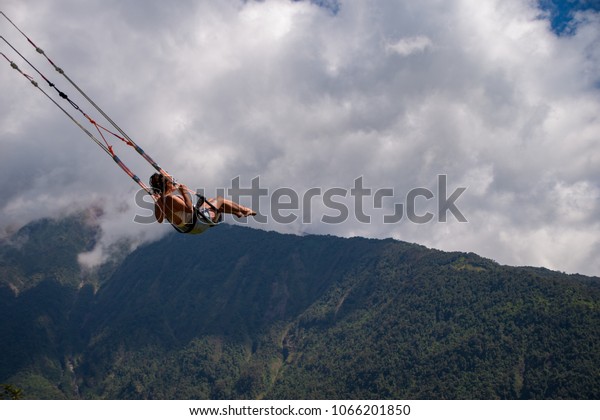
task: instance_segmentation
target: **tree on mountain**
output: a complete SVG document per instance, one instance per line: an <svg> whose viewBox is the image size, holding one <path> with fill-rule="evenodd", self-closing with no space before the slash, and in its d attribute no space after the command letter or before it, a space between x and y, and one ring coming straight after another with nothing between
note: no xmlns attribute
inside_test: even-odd
<svg viewBox="0 0 600 420"><path fill-rule="evenodd" d="M17 400L22 399L22 390L17 388L12 385L8 384L0 384L0 400Z"/></svg>

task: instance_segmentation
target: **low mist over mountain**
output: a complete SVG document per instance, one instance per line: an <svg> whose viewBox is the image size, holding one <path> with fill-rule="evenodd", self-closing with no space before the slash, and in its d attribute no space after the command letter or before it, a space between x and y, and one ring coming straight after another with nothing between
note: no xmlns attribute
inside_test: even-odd
<svg viewBox="0 0 600 420"><path fill-rule="evenodd" d="M348 239L326 236L294 236L224 225L199 236L172 235L111 261L93 272L80 270L76 255L92 248L98 231L83 216L57 221L46 220L27 226L0 245L0 382L21 389L23 398L198 399L387 399L600 398L600 279L537 268L503 266L471 253L443 252L394 240Z"/></svg>

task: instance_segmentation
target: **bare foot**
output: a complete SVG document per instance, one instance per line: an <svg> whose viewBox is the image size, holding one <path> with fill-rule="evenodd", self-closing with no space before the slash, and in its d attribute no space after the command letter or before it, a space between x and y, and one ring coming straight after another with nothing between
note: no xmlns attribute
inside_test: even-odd
<svg viewBox="0 0 600 420"><path fill-rule="evenodd" d="M242 217L255 216L257 213L251 209L246 207L241 206L240 209L240 211L236 213L237 218Z"/></svg>

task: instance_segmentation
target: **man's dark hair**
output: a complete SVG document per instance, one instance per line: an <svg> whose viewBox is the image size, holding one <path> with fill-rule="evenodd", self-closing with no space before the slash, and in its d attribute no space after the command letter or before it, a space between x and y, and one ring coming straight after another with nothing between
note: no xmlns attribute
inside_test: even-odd
<svg viewBox="0 0 600 420"><path fill-rule="evenodd" d="M163 194L165 190L165 184L164 175L160 173L154 173L150 178L150 185L152 188L153 192L159 194Z"/></svg>

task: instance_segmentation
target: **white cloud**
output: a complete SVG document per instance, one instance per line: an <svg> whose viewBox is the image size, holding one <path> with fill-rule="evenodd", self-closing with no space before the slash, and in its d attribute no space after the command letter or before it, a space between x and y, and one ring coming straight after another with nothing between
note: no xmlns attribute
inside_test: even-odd
<svg viewBox="0 0 600 420"><path fill-rule="evenodd" d="M380 221L394 207L392 198L385 200L385 209L374 209L365 198L365 209L373 212L371 225L352 220L340 225L270 225L258 227L287 231L398 238L444 249L473 251L507 264L547 265L560 270L600 274L596 256L600 238L598 199L600 172L600 101L598 93L600 70L598 15L588 12L573 36L557 37L530 0L471 2L340 2L336 14L310 3L282 0L163 3L149 0L142 9L122 2L29 1L7 0L2 8L158 162L188 186L211 188L228 187L237 175L245 187L258 175L264 188L291 187L300 193L311 188L351 187L360 175L370 189L393 188L397 202L404 202L410 189L424 187L437 191L437 174L448 174L449 193L458 186L469 187L457 203L470 223L449 222L414 225L406 220L391 226ZM169 230L132 223L136 210L133 200L135 186L113 163L8 65L0 68L2 99L0 103L0 176L13 182L5 186L0 223L5 230L45 215L55 215L103 202L104 249L123 236L150 239ZM88 111L92 110L17 33L2 22L1 31ZM118 154L145 181L153 169L117 141ZM434 200L422 202L422 211L435 210ZM268 214L269 199L262 199L261 208ZM336 214L320 205L314 211Z"/></svg>
<svg viewBox="0 0 600 420"><path fill-rule="evenodd" d="M402 56L407 56L412 54L421 52L433 46L432 41L428 37L424 36L415 36L401 39L395 43L391 43L386 45L386 51L396 53Z"/></svg>

